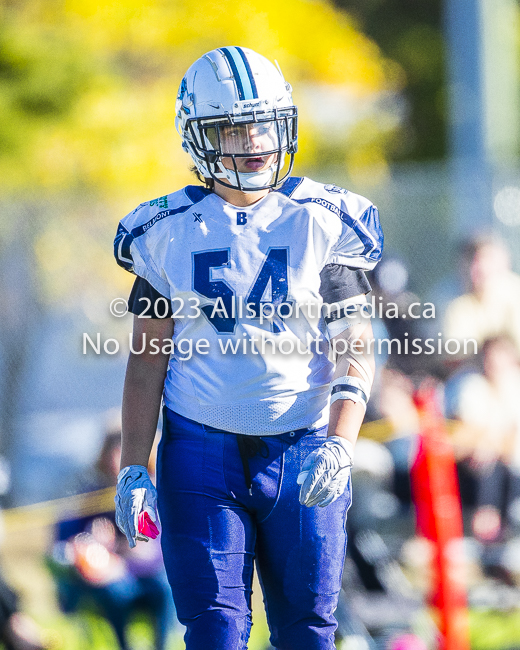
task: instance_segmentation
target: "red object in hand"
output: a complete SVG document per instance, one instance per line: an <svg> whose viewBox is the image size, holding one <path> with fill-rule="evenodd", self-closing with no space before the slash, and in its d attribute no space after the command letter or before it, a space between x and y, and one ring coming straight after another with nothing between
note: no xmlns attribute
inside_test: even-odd
<svg viewBox="0 0 520 650"><path fill-rule="evenodd" d="M154 539L158 537L159 533L159 529L146 511L142 511L139 515L138 520L138 531L143 535L149 538Z"/></svg>

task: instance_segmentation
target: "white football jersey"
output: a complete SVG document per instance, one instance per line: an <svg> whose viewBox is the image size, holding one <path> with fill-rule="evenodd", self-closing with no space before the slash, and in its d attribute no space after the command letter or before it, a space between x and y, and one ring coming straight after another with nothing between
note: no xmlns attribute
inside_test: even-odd
<svg viewBox="0 0 520 650"><path fill-rule="evenodd" d="M173 312L175 353L171 356L164 392L164 402L169 408L192 420L230 432L255 435L272 435L307 427L320 427L328 420L329 386L334 367L328 358L328 345L321 315L320 273L326 264L338 264L370 271L381 257L383 238L376 207L365 198L333 185L324 185L305 178L290 177L279 190L271 192L251 207L239 207L229 204L212 191L194 185L139 206L120 222L114 246L118 264L147 280L159 293L170 298Z"/></svg>

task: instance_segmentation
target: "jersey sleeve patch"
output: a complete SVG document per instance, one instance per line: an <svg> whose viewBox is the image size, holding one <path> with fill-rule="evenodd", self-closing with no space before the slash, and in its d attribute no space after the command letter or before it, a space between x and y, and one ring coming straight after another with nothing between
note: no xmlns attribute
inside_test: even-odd
<svg viewBox="0 0 520 650"><path fill-rule="evenodd" d="M384 239L383 232L380 223L378 209L372 205L363 213L358 222L361 227L365 229L367 234L373 241L374 245L368 256L371 261L378 262L381 258Z"/></svg>
<svg viewBox="0 0 520 650"><path fill-rule="evenodd" d="M118 227L114 243L114 253L117 263L126 270L133 273L134 272L133 268L134 262L130 249L130 245L133 240L132 236L121 222Z"/></svg>
<svg viewBox="0 0 520 650"><path fill-rule="evenodd" d="M149 202L150 207L155 206L156 206L160 209L167 209L168 207L168 197L167 195L155 199Z"/></svg>

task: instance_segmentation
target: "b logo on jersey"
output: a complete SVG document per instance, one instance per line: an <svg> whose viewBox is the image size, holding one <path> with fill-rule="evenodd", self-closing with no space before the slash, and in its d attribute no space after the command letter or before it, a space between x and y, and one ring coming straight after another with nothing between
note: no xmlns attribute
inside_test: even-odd
<svg viewBox="0 0 520 650"><path fill-rule="evenodd" d="M245 225L247 222L247 213L245 212L237 212L237 225Z"/></svg>

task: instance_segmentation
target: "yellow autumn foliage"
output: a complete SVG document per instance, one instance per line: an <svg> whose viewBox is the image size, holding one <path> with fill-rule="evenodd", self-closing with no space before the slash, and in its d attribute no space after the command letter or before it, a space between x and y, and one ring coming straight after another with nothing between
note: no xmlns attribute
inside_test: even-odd
<svg viewBox="0 0 520 650"><path fill-rule="evenodd" d="M64 234L80 243L84 255L98 255L110 239L118 219L142 201L170 192L194 180L189 170L192 161L180 148L180 139L174 129L174 110L177 88L187 67L205 52L221 45L239 45L257 50L272 60L276 59L293 88L300 115L300 144L295 173L310 172L331 159L353 176L368 166L385 173L388 136L397 124L378 118L377 98L397 92L401 83L399 68L383 58L377 46L359 31L352 19L325 0L267 0L256 4L235 0L124 0L0 0L0 174L3 197L45 196L49 200L68 198L67 206L43 227L34 245L50 297L56 298L91 278L110 286L112 267L101 263L90 275L73 269ZM339 121L331 137L329 98L342 97L335 110ZM104 205L106 210L84 215L86 205ZM85 233L85 219L92 229ZM358 127L370 123L370 129Z"/></svg>
<svg viewBox="0 0 520 650"><path fill-rule="evenodd" d="M149 1L29 0L25 2L2 4L2 17L19 38L43 47L54 42L65 42L84 63L85 83L77 94L70 111L57 120L35 121L36 129L25 121L23 156L7 152L0 156L0 168L6 189L38 187L54 192L88 188L106 197L127 197L130 205L143 196L165 193L189 178L187 171L189 160L181 151L173 126L175 94L183 72L202 53L223 44L237 44L255 49L278 62L293 86L296 100L305 84L347 88L353 102L392 90L399 81L394 68L383 59L376 45L358 31L349 16L339 12L329 2L304 0L265 0L261 5L233 0L222 0L218 3L207 0ZM307 169L316 164L315 126L302 105L301 135L303 144L298 162Z"/></svg>

